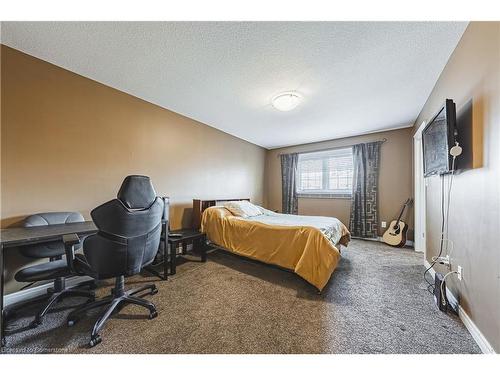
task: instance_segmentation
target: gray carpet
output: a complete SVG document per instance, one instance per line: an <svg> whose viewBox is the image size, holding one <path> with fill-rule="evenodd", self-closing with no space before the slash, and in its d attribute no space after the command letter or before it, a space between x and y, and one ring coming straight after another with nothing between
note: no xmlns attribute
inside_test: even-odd
<svg viewBox="0 0 500 375"><path fill-rule="evenodd" d="M185 261L179 266L177 274L166 281L155 281L160 291L157 295L147 297L158 305L159 317L153 320L147 320L146 311L134 306L126 307L109 321L102 332L103 343L91 349L86 347L92 325L97 315L97 311L92 313L73 327L66 327L65 318L71 308L84 300L69 299L47 317L43 325L35 329L26 329L34 310L25 310L9 323L8 345L2 352L11 353L354 353L480 353L479 348L458 318L438 311L431 296L422 285L422 255L407 249L394 249L377 242L353 240L348 248L343 248L342 260L322 295L317 295L315 289L294 274L219 251L209 254L209 262ZM127 281L129 287L155 278L138 276ZM109 293L109 284L98 289L99 296Z"/></svg>

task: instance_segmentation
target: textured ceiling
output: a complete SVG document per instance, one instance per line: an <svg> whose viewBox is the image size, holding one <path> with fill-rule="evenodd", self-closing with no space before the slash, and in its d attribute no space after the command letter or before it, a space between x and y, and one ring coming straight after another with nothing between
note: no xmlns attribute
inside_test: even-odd
<svg viewBox="0 0 500 375"><path fill-rule="evenodd" d="M2 22L2 43L79 74L192 118L253 143L269 148L312 142L407 126L413 123L468 23L460 22L194 22ZM278 112L269 102L278 92L297 89L305 98L293 112Z"/></svg>

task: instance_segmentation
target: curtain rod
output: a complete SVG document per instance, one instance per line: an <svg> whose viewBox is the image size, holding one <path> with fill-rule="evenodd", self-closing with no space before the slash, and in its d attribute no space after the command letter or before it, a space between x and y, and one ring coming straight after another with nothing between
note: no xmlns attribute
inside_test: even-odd
<svg viewBox="0 0 500 375"><path fill-rule="evenodd" d="M347 145L340 146L322 149L300 152L300 151L295 153L300 154L305 154L318 152L329 151L339 149L352 147L357 144L364 143L373 143L371 142L361 142L359 143L358 143ZM278 152L277 157L279 157L282 155L293 153L294 152L284 152L283 153L279 153ZM388 140L385 137L380 140L377 142L384 143ZM374 141L372 142L376 142L378 141Z"/></svg>

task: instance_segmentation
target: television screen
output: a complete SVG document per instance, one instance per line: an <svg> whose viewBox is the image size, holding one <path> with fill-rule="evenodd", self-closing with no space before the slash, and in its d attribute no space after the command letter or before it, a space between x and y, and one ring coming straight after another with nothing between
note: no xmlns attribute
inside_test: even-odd
<svg viewBox="0 0 500 375"><path fill-rule="evenodd" d="M435 174L442 174L450 172L450 158L449 151L453 143L455 127L455 106L452 100L447 99L445 104L429 123L425 128L422 134L424 165L424 176L426 177Z"/></svg>

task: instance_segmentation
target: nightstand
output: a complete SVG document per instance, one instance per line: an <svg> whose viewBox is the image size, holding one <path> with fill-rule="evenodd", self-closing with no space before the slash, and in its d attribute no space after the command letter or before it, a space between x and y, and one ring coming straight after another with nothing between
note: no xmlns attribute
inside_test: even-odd
<svg viewBox="0 0 500 375"><path fill-rule="evenodd" d="M194 251L198 251L200 254L202 262L206 262L207 256L207 250L206 237L205 233L199 232L198 230L190 229L182 229L182 230L169 231L168 243L170 246L170 274L173 275L176 273L176 259L179 254L177 251L180 245L181 247L181 254L186 254L188 245L192 244ZM170 236L170 234L177 234L181 236Z"/></svg>

